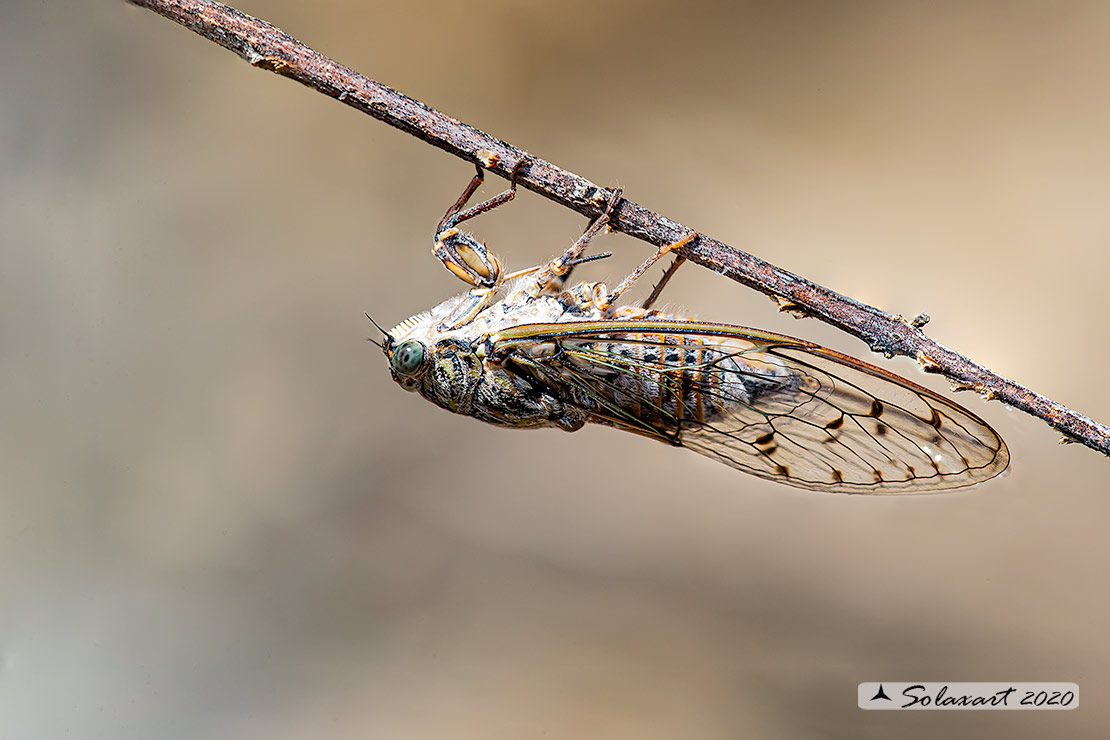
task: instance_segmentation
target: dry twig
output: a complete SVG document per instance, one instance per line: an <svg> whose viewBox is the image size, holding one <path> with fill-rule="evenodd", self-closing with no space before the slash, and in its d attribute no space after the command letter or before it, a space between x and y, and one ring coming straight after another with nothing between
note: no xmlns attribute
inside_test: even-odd
<svg viewBox="0 0 1110 740"><path fill-rule="evenodd" d="M600 213L610 194L606 189L435 110L388 87L356 73L304 45L273 25L211 0L130 0L186 27L236 53L255 66L285 75L468 161L480 163L505 178L522 156L532 158L519 177L519 185L593 219ZM1065 441L1076 441L1110 455L1110 429L977 364L927 337L921 330L924 320L909 321L860 303L701 234L694 241L676 252L683 257L776 298L781 309L818 318L865 341L873 350L891 356L899 354L915 358L926 372L944 374L957 390L972 390L1040 418L1065 435ZM612 218L612 228L657 245L670 243L689 233L691 229L624 199Z"/></svg>

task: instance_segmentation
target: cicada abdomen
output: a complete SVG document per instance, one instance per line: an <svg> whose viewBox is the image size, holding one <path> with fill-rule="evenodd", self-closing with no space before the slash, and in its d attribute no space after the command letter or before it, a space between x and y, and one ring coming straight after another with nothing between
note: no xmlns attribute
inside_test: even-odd
<svg viewBox="0 0 1110 740"><path fill-rule="evenodd" d="M596 418L591 420L637 431L681 445L683 433L707 424L718 423L735 411L736 404L751 405L756 399L778 394L780 398L791 394L804 379L778 364L743 355L753 348L737 340L722 340L712 344L699 337L659 333L632 333L597 339L578 338L561 341L568 363L578 371L577 402L593 411Z"/></svg>

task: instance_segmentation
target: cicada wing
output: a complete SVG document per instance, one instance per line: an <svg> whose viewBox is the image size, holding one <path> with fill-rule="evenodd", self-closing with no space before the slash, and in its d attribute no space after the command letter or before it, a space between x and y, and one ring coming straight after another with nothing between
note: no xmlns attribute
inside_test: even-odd
<svg viewBox="0 0 1110 740"><path fill-rule="evenodd" d="M935 491L964 487L992 478L1007 468L1009 456L1004 443L985 421L966 409L926 389L880 369L820 347L774 345L766 353L788 371L790 379L776 390L731 407L734 411L717 420L696 425L683 435L684 446L761 477L779 479L803 488L831 491L890 494ZM743 370L724 369L723 373L736 375L741 384L750 379Z"/></svg>
<svg viewBox="0 0 1110 740"><path fill-rule="evenodd" d="M527 337L559 344L560 350L536 361L538 370L568 390L568 400L591 412L591 419L683 446L745 472L802 488L838 492L894 494L945 490L975 484L1001 473L1008 465L1008 451L999 436L980 417L939 395L887 371L805 341L740 327L689 322L610 321L573 324L534 325L516 333L515 344Z"/></svg>

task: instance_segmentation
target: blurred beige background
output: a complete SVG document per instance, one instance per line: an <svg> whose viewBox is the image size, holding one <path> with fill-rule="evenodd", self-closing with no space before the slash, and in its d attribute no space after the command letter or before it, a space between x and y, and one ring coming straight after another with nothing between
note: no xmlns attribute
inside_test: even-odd
<svg viewBox="0 0 1110 740"><path fill-rule="evenodd" d="M1026 416L963 394L1008 440L1014 461L1007 477L971 491L913 499L849 498L802 492L749 478L703 458L609 430L510 432L449 415L392 384L363 310L388 326L462 289L428 252L435 223L470 176L470 166L287 80L261 71L155 15L117 2L54 2L0 5L0 738L171 738L740 738L1096 737L1110 722L1108 461ZM907 317L928 310L938 340L1098 420L1110 421L1105 293L1110 260L1110 6L1105 3L729 3L309 2L253 0L242 5L341 62L602 184L621 184L631 199L838 290ZM855 708L856 684L865 680L1078 681L1083 705L1071 713L874 713ZM817 323L778 315L769 300L692 266L671 283L669 300L697 316L794 333L867 357L864 346ZM474 228L512 268L550 258L579 234L583 219L528 193ZM645 245L615 234L598 243L618 256L582 269L584 279L616 279L647 254ZM901 359L887 366L941 391L947 387Z"/></svg>

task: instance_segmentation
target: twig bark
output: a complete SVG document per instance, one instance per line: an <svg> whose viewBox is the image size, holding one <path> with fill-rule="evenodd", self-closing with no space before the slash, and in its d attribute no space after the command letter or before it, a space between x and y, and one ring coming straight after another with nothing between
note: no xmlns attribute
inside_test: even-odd
<svg viewBox="0 0 1110 740"><path fill-rule="evenodd" d="M254 65L287 76L470 162L477 162L506 178L521 157L531 157L518 179L520 185L588 217L596 217L608 201L609 191L357 73L320 54L268 23L211 0L128 0L180 24L234 52ZM676 253L777 299L780 309L812 316L864 340L873 350L889 356L899 354L915 358L927 372L944 374L957 390L972 390L1040 418L1065 435L1064 441L1076 441L1110 455L1110 429L991 371L927 337L920 328L924 321L908 321L841 295L712 238L701 235ZM628 200L622 200L612 218L612 228L657 245L674 242L692 230Z"/></svg>

